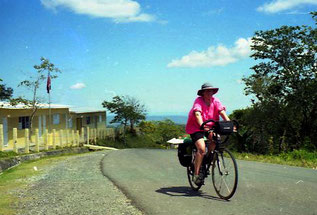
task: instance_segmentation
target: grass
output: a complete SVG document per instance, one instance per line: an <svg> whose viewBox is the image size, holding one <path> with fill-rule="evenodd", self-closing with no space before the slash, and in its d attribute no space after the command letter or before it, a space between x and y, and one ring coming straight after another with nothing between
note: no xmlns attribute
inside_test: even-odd
<svg viewBox="0 0 317 215"><path fill-rule="evenodd" d="M147 136L130 136L130 135L126 137L126 141L121 140L123 141L104 140L99 140L97 143L97 145L103 146L112 147L120 149L129 148L159 148L161 149L166 147L160 144L157 144L151 140L151 138Z"/></svg>
<svg viewBox="0 0 317 215"><path fill-rule="evenodd" d="M10 215L16 213L16 212L13 206L19 201L18 195L13 192L17 192L22 189L26 189L32 178L43 173L46 170L53 164L66 159L70 156L76 155L78 154L62 154L64 155L46 157L38 160L28 161L23 163L18 166L5 171L0 175L0 214Z"/></svg>
<svg viewBox="0 0 317 215"><path fill-rule="evenodd" d="M280 154L276 155L260 155L248 153L240 153L234 152L235 157L238 159L243 160L256 161L270 163L286 165L302 167L317 169L317 152L309 152L305 150L293 150L295 151Z"/></svg>
<svg viewBox="0 0 317 215"><path fill-rule="evenodd" d="M74 147L70 146L66 146L62 148L63 147L57 146L56 145L56 149L51 149L53 148L46 150L42 150L39 152L35 152L34 150L30 150L30 153L26 153L22 152L16 153L12 151L5 151L1 152L0 150L0 160L3 159L12 158L18 156L27 155L35 153L46 152L54 151L62 149L70 149ZM66 155L65 152L64 154Z"/></svg>
<svg viewBox="0 0 317 215"><path fill-rule="evenodd" d="M1 152L0 150L0 159L3 158L9 158L17 156L18 154L12 151L6 152Z"/></svg>

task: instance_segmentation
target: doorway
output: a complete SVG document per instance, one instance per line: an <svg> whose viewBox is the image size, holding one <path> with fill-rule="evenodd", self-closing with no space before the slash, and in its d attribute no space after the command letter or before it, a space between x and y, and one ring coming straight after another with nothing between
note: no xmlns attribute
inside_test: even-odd
<svg viewBox="0 0 317 215"><path fill-rule="evenodd" d="M77 118L76 121L76 127L77 129L80 133L81 135L82 122L82 118Z"/></svg>

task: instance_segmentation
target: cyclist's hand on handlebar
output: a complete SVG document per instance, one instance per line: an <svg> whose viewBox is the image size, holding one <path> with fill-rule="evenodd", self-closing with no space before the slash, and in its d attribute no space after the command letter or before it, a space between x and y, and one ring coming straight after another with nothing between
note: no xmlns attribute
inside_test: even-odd
<svg viewBox="0 0 317 215"><path fill-rule="evenodd" d="M233 132L237 132L237 126L235 124L233 127Z"/></svg>
<svg viewBox="0 0 317 215"><path fill-rule="evenodd" d="M211 129L209 127L205 125L204 127L204 131L207 132Z"/></svg>

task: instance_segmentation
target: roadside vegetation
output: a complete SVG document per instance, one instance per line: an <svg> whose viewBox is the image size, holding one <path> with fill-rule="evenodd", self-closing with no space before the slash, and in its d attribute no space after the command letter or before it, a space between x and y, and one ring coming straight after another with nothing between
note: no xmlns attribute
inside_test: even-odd
<svg viewBox="0 0 317 215"><path fill-rule="evenodd" d="M12 151L6 152L5 151L3 152L0 151L0 159L5 158L9 158L17 156L18 154Z"/></svg>
<svg viewBox="0 0 317 215"><path fill-rule="evenodd" d="M247 152L261 154L281 154L304 149L307 151L312 152L317 150L317 69L316 61L317 59L317 31L316 26L283 26L276 29L264 31L257 31L252 38L252 44L251 48L253 52L251 56L258 64L252 67L253 72L250 76L243 78L245 85L245 94L253 97L251 106L247 108L234 111L232 115L240 124L241 128L235 141L238 152ZM312 17L317 25L317 12L311 12Z"/></svg>
<svg viewBox="0 0 317 215"><path fill-rule="evenodd" d="M177 125L172 121L168 119L162 121L143 121L139 123L137 130L132 131L129 129L120 129L120 127L115 128L115 139L100 140L97 144L99 145L113 147L121 149L124 148L158 148L165 149L171 146L166 142L169 140L176 137L181 137L185 133L185 129L183 125Z"/></svg>
<svg viewBox="0 0 317 215"><path fill-rule="evenodd" d="M309 152L305 150L295 150L291 152L286 152L279 154L274 155L272 154L267 155L261 154L255 154L243 152L244 153L233 152L236 158L237 159L241 160L256 161L260 162L277 164L293 166L311 168L317 170L317 152Z"/></svg>

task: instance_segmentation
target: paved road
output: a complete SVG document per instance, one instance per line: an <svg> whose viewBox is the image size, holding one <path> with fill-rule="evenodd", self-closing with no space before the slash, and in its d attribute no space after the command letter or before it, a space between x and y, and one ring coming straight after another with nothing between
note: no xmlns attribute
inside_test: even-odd
<svg viewBox="0 0 317 215"><path fill-rule="evenodd" d="M243 161L238 161L239 171L239 182L238 189L235 196L229 201L224 201L218 198L212 186L210 177L199 193L190 190L187 180L186 170L178 164L176 150L163 150L129 149L127 150L113 151L107 154L103 159L101 167L104 174L112 180L133 202L133 203L146 214L171 214L175 215L180 214L210 214L217 215L236 214L251 215L285 214L317 215L317 171L310 169Z"/></svg>

